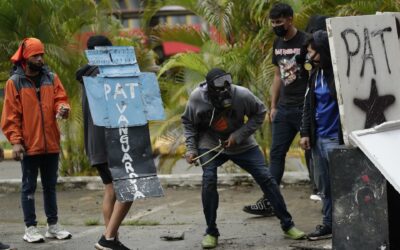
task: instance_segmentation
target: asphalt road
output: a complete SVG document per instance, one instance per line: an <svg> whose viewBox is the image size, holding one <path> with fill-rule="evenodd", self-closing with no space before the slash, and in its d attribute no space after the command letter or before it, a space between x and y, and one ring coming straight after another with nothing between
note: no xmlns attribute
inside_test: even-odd
<svg viewBox="0 0 400 250"><path fill-rule="evenodd" d="M165 197L136 201L128 215L125 221L125 225L120 228L120 240L133 249L202 249L200 244L205 228L205 223L201 207L200 188L169 188L165 190ZM0 193L0 240L20 249L94 249L94 245L103 232L101 211L102 191L76 190L58 191L58 199L60 222L74 235L71 240L61 241L49 240L44 243L34 244L25 243L22 239L24 228L19 193ZM283 238L278 219L272 217L255 217L241 211L243 206L255 202L261 195L261 191L255 186L237 186L220 188L220 203L217 223L221 233L219 249L269 249L274 250L293 249L290 245L300 242ZM305 185L295 185L293 186L285 186L282 191L297 227L307 232L311 231L321 219L321 203L309 200L310 188ZM44 234L45 228L45 219L42 200L42 195L39 190L36 194L36 208L40 229ZM165 241L160 239L164 234L184 233L184 239L177 241ZM88 226L89 223L98 225Z"/></svg>

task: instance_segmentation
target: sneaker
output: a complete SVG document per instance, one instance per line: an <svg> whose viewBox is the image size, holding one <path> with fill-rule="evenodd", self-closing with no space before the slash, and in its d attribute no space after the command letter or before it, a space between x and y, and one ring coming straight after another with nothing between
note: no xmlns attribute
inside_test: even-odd
<svg viewBox="0 0 400 250"><path fill-rule="evenodd" d="M284 232L285 237L295 240L303 239L306 236L304 232L300 231L300 230L293 226L293 227L288 230Z"/></svg>
<svg viewBox="0 0 400 250"><path fill-rule="evenodd" d="M311 196L310 194L310 198L309 196L310 200L317 201L321 201L322 200L320 195L318 194L312 194Z"/></svg>
<svg viewBox="0 0 400 250"><path fill-rule="evenodd" d="M332 237L332 229L330 226L324 225L318 225L315 231L307 235L308 240L312 241L317 240L327 239Z"/></svg>
<svg viewBox="0 0 400 250"><path fill-rule="evenodd" d="M69 239L72 237L71 233L65 230L57 223L58 224L51 225L47 225L47 230L45 234L45 237L48 238L55 238L60 240Z"/></svg>
<svg viewBox="0 0 400 250"><path fill-rule="evenodd" d="M10 250L11 249L9 245L3 244L1 241L0 244L0 250Z"/></svg>
<svg viewBox="0 0 400 250"><path fill-rule="evenodd" d="M33 243L44 242L44 237L40 233L36 226L30 226L25 229L25 233L23 237L24 240L30 243Z"/></svg>
<svg viewBox="0 0 400 250"><path fill-rule="evenodd" d="M262 198L258 200L255 204L251 205L244 206L243 211L250 214L258 215L267 217L274 216L275 214L272 206L268 200L267 198L263 197Z"/></svg>
<svg viewBox="0 0 400 250"><path fill-rule="evenodd" d="M209 234L206 234L202 241L202 248L205 249L210 249L215 248L218 244L218 238L217 236L213 236Z"/></svg>
<svg viewBox="0 0 400 250"><path fill-rule="evenodd" d="M103 235L102 235L99 241L95 244L95 248L99 250L130 250L129 248L123 245L120 241L116 239L112 240L106 240L105 236Z"/></svg>

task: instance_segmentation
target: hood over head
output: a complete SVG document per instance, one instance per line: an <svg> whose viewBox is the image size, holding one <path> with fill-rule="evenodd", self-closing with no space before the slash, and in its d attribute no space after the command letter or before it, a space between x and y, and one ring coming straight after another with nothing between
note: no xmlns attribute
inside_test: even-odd
<svg viewBox="0 0 400 250"><path fill-rule="evenodd" d="M318 30L320 31L317 31L312 34L314 42L313 50L314 48L320 55L320 64L321 68L325 69L329 69L332 67L330 50L328 37L327 32L323 30Z"/></svg>

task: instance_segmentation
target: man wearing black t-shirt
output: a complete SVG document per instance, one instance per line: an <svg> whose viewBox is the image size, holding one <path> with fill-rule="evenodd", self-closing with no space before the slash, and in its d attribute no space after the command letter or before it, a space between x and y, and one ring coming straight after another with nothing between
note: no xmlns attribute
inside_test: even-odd
<svg viewBox="0 0 400 250"><path fill-rule="evenodd" d="M304 45L307 38L305 33L298 30L293 24L293 10L290 5L279 3L272 7L270 11L269 16L273 30L277 37L273 46L273 51L272 62L275 66L275 73L271 90L271 102L270 119L272 123L272 144L270 150L270 171L279 185L283 175L285 164L285 157L293 140L300 129L304 99L307 83L308 75L307 71L303 69L303 65L307 51ZM252 205L246 206L242 209L248 213L259 215L269 216L273 216L273 210L265 196Z"/></svg>

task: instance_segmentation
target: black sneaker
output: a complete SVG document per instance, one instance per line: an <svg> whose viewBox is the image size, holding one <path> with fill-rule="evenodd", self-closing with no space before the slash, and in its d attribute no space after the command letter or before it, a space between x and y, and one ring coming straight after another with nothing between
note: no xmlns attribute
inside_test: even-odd
<svg viewBox="0 0 400 250"><path fill-rule="evenodd" d="M332 229L330 226L326 225L318 225L315 231L307 235L307 239L311 241L326 239L331 238L332 236Z"/></svg>
<svg viewBox="0 0 400 250"><path fill-rule="evenodd" d="M258 215L267 217L274 216L275 214L272 206L268 200L267 198L263 197L262 198L258 200L255 204L251 205L244 206L243 211L250 214Z"/></svg>
<svg viewBox="0 0 400 250"><path fill-rule="evenodd" d="M123 245L120 241L116 239L112 240L106 240L105 236L103 234L99 241L95 244L95 248L99 250L130 250L130 249Z"/></svg>
<svg viewBox="0 0 400 250"><path fill-rule="evenodd" d="M10 248L10 246L2 243L1 241L0 244L0 250L9 250Z"/></svg>

